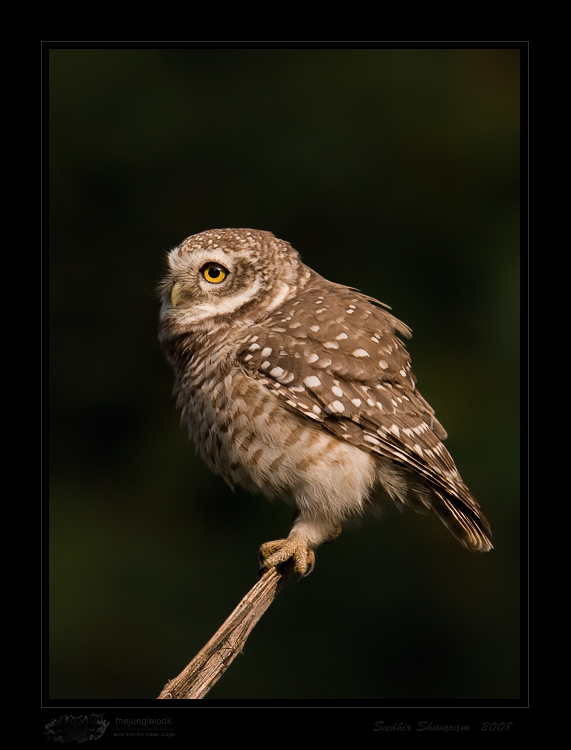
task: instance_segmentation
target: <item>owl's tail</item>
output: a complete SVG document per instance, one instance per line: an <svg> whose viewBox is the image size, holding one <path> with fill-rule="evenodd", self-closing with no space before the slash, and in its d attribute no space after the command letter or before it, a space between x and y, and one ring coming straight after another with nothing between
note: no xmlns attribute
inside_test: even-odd
<svg viewBox="0 0 571 750"><path fill-rule="evenodd" d="M433 496L432 509L448 529L463 546L472 551L486 552L492 549L490 525L476 501L469 495L465 498L448 494L439 489L433 488Z"/></svg>

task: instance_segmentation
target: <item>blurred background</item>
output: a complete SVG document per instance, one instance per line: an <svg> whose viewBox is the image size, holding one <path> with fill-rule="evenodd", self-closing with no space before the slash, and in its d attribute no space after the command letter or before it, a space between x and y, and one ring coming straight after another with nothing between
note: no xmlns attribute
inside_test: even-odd
<svg viewBox="0 0 571 750"><path fill-rule="evenodd" d="M49 358L49 697L56 699L151 699L187 664L257 580L257 546L288 532L292 508L228 488L200 462L180 423L172 395L173 377L157 345L158 304L153 294L168 251L189 235L211 228L248 227L269 230L294 245L307 264L331 280L354 286L388 304L415 332L408 346L420 389L449 433L447 447L492 524L495 550L485 555L466 552L436 519L389 509L384 518L346 529L336 542L319 549L315 573L298 585L291 580L249 638L246 648L205 699L256 699L493 700L519 697L519 264L519 87L519 49L148 49L49 49Z"/></svg>

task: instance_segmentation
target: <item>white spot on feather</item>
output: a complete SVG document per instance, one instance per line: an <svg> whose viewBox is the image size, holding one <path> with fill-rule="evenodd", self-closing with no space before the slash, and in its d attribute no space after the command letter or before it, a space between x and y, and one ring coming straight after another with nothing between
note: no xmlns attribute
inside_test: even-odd
<svg viewBox="0 0 571 750"><path fill-rule="evenodd" d="M306 386L310 388L317 387L321 386L321 380L316 376L311 375L305 378L303 382Z"/></svg>
<svg viewBox="0 0 571 750"><path fill-rule="evenodd" d="M328 407L331 412L333 412L342 413L345 409L344 405L339 401L336 400L331 403Z"/></svg>

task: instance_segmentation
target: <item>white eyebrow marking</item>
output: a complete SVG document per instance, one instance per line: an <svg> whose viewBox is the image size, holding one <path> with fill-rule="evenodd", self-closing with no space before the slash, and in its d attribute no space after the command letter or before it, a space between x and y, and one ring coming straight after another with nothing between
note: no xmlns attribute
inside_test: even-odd
<svg viewBox="0 0 571 750"><path fill-rule="evenodd" d="M224 298L220 298L215 302L205 302L197 304L185 311L181 318L183 320L194 321L198 321L234 311L250 300L258 292L261 287L261 279L256 279L253 284L246 289L241 293L234 296Z"/></svg>

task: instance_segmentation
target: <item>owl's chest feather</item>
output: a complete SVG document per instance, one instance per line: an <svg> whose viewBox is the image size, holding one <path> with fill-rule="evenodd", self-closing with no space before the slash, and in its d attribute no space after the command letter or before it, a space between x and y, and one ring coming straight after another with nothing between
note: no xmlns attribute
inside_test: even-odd
<svg viewBox="0 0 571 750"><path fill-rule="evenodd" d="M257 379L243 370L237 359L237 349L229 347L217 352L214 345L210 351L201 350L200 356L192 356L177 374L178 405L182 411L182 417L201 456L213 471L221 476L232 486L237 485L272 496L287 495L319 479L319 466L323 464L323 483L329 482L332 471L351 464L351 456L345 454L354 449L341 443L309 420L301 419L284 406L276 394Z"/></svg>
<svg viewBox="0 0 571 750"><path fill-rule="evenodd" d="M241 369L237 357L239 343L231 343L222 336L215 339L193 341L191 346L187 346L187 357L175 366L176 374L177 405L181 410L181 418L188 428L190 436L202 457L213 471L223 476L231 485L238 484L252 486L249 469L243 467L239 457L243 458L245 450L261 440L275 406L275 396Z"/></svg>

